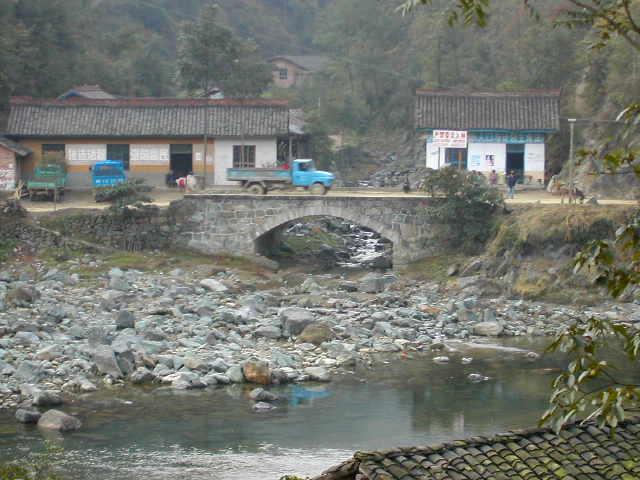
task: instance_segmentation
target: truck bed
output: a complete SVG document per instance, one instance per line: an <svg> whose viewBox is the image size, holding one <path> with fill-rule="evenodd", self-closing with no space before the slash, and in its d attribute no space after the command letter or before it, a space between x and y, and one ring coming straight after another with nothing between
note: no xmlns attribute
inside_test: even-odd
<svg viewBox="0 0 640 480"><path fill-rule="evenodd" d="M232 181L254 181L258 182L263 181L272 181L290 183L291 181L291 171L275 168L257 168L253 169L247 168L233 168L231 169L227 169L227 180Z"/></svg>

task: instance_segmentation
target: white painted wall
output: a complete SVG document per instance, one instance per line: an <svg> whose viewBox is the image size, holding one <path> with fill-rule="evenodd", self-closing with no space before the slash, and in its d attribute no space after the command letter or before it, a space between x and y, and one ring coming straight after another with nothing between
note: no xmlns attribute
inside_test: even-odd
<svg viewBox="0 0 640 480"><path fill-rule="evenodd" d="M475 170L481 172L490 172L494 169L498 174L506 172L506 144L502 143L469 143L467 162L468 170ZM489 159L493 156L494 163L492 166Z"/></svg>
<svg viewBox="0 0 640 480"><path fill-rule="evenodd" d="M256 145L256 168L264 168L276 165L277 157L277 140L274 136L273 138L246 138L244 142L237 139L215 139L215 185L237 185L239 182L230 182L226 180L226 168L233 168L233 145Z"/></svg>
<svg viewBox="0 0 640 480"><path fill-rule="evenodd" d="M525 144L525 157L524 161L525 175L532 175L535 179L544 178L545 166L545 144L540 143L538 144Z"/></svg>

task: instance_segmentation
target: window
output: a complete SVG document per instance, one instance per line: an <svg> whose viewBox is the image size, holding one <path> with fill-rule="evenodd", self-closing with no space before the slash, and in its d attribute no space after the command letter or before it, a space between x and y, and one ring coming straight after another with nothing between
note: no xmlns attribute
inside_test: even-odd
<svg viewBox="0 0 640 480"><path fill-rule="evenodd" d="M107 144L107 160L119 160L123 162L124 168L125 170L129 170L130 156L130 146L127 144Z"/></svg>
<svg viewBox="0 0 640 480"><path fill-rule="evenodd" d="M255 168L256 162L256 145L245 146L235 145L233 148L233 168Z"/></svg>
<svg viewBox="0 0 640 480"><path fill-rule="evenodd" d="M288 78L288 69L284 68L280 68L282 69L279 69L279 76L280 80L287 80Z"/></svg>
<svg viewBox="0 0 640 480"><path fill-rule="evenodd" d="M57 163L65 161L65 144L42 144L42 159L47 163Z"/></svg>

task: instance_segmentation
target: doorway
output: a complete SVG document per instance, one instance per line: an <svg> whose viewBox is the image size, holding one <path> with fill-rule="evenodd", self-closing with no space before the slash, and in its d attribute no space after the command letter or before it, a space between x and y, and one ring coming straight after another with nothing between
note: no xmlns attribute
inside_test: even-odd
<svg viewBox="0 0 640 480"><path fill-rule="evenodd" d="M170 147L170 169L174 174L174 178L179 178L184 176L193 171L193 146L190 144L172 144Z"/></svg>
<svg viewBox="0 0 640 480"><path fill-rule="evenodd" d="M506 153L506 171L507 175L510 171L514 171L518 178L518 182L522 183L524 179L524 162L525 144L507 144Z"/></svg>
<svg viewBox="0 0 640 480"><path fill-rule="evenodd" d="M445 165L458 169L467 169L467 148L445 148Z"/></svg>

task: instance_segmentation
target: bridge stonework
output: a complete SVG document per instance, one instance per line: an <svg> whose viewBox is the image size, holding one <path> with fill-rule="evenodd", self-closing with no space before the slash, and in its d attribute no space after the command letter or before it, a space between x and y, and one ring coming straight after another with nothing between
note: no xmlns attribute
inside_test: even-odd
<svg viewBox="0 0 640 480"><path fill-rule="evenodd" d="M173 203L171 209L179 220L180 244L199 252L213 254L251 255L260 252L260 242L286 223L308 216L325 216L336 217L368 228L378 233L392 242L394 266L402 266L440 251L439 245L432 243L436 227L430 225L424 213L424 208L429 200L417 197L335 196L296 196L276 195L258 196L239 194L194 194L185 196L183 200Z"/></svg>

